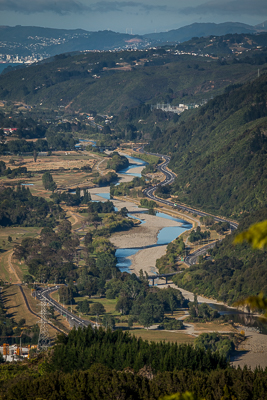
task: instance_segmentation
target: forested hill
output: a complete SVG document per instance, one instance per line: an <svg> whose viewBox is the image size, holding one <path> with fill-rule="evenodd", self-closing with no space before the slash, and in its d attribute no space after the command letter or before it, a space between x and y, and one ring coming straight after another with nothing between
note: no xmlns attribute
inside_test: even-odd
<svg viewBox="0 0 267 400"><path fill-rule="evenodd" d="M179 201L207 211L212 213L238 218L245 211L251 212L266 205L267 171L266 155L267 151L267 74L264 74L252 82L239 87L229 87L224 94L215 98L186 118L185 114L175 128L169 129L152 142L149 148L154 151L166 154L172 153L170 168L177 173L177 177L172 187L172 193L177 195Z"/></svg>
<svg viewBox="0 0 267 400"><path fill-rule="evenodd" d="M60 107L62 110L86 112L95 111L99 113L117 114L123 110L143 104L171 103L173 105L184 103L200 102L223 92L224 88L230 84L243 83L255 77L258 68L263 69L267 66L267 52L263 49L257 49L257 43L253 42L251 51L238 56L238 61L232 51L227 61L210 57L197 56L194 52L196 48L204 48L208 39L205 38L185 44L185 49L189 54L181 54L174 46L168 49L160 48L141 51L95 52L73 56L64 54L55 57L42 64L34 65L0 75L0 100L22 101L32 106L54 108ZM213 43L212 54L220 48ZM233 45L243 39L233 37ZM229 42L225 39L221 44L228 46ZM204 53L208 52L208 46Z"/></svg>
<svg viewBox="0 0 267 400"><path fill-rule="evenodd" d="M186 269L184 273L176 275L173 279L178 286L190 291L195 291L199 294L215 298L220 301L226 302L230 305L237 301L252 295L257 295L262 291L267 296L267 251L252 249L248 243L233 245L234 238L236 234L248 229L252 224L267 219L267 209L266 207L249 214L244 214L236 231L226 237L222 242L218 243L212 251L212 260L203 261L199 264Z"/></svg>

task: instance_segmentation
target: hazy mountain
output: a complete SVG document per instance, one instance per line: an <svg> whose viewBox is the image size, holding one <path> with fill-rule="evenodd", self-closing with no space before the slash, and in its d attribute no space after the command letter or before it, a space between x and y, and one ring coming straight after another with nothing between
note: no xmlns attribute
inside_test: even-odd
<svg viewBox="0 0 267 400"><path fill-rule="evenodd" d="M17 26L13 27L5 26L0 26L0 54L6 54L17 55L20 57L30 56L34 54L39 55L43 57L47 57L68 52L91 50L103 50L124 49L129 47L138 46L144 47L146 40L138 36L129 35L106 30L107 31L92 32L79 29L75 30L56 29L37 27Z"/></svg>
<svg viewBox="0 0 267 400"><path fill-rule="evenodd" d="M241 23L227 22L225 23L216 24L214 23L194 23L190 25L177 29L166 32L155 33L144 35L144 37L153 41L164 42L183 42L189 40L194 37L203 37L212 35L219 36L228 34L251 33L255 33L261 30L267 30L267 23L260 24L259 28Z"/></svg>
<svg viewBox="0 0 267 400"><path fill-rule="evenodd" d="M219 36L234 33L254 33L267 30L267 23L265 22L255 27L245 24L228 22L219 24L211 23L195 23L169 32L153 33L141 36L114 32L108 30L95 32L78 29L74 30L45 28L30 26L17 26L13 27L5 26L0 26L0 54L7 55L22 57L36 56L38 58L46 58L58 54L70 52L90 50L108 50L134 48L144 48L148 46L169 42L183 42L189 40L194 37L198 37L214 35ZM1 61L7 61L3 57Z"/></svg>

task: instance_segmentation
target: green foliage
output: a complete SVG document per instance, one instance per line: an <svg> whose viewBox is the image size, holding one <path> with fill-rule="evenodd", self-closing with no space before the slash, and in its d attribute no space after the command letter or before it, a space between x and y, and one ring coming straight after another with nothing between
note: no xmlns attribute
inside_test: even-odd
<svg viewBox="0 0 267 400"><path fill-rule="evenodd" d="M57 186L53 179L52 175L48 171L43 174L42 179L43 185L46 190L49 190L53 192L56 190Z"/></svg>
<svg viewBox="0 0 267 400"><path fill-rule="evenodd" d="M111 160L108 161L107 168L115 170L115 172L118 172L120 170L127 168L129 165L129 161L127 157L123 156L116 152L115 152L111 154Z"/></svg>
<svg viewBox="0 0 267 400"><path fill-rule="evenodd" d="M90 202L88 205L88 210L87 208L88 213L92 213L96 212L99 213L110 213L114 212L114 204L111 202L113 201L107 200L109 201L101 202Z"/></svg>
<svg viewBox="0 0 267 400"><path fill-rule="evenodd" d="M194 342L195 348L200 348L209 349L213 352L217 352L222 356L227 358L234 349L234 345L233 340L231 340L228 336L224 336L214 332L215 333L204 333L200 335L196 338Z"/></svg>
<svg viewBox="0 0 267 400"><path fill-rule="evenodd" d="M134 177L132 181L130 182L120 183L120 184L116 186L112 185L110 187L110 194L113 196L119 196L130 195L134 197L134 188L138 187L142 188L146 186L146 182L144 178Z"/></svg>
<svg viewBox="0 0 267 400"><path fill-rule="evenodd" d="M9 141L8 142L4 144L0 144L0 154L7 154L5 153L14 154L33 153L38 151L48 151L48 144L46 140L44 140L38 139L35 143L23 139L19 140L15 140Z"/></svg>
<svg viewBox="0 0 267 400"><path fill-rule="evenodd" d="M173 288L161 289L156 288L150 289L145 280L143 281L139 279L134 275L130 275L124 280L116 280L114 279L106 284L106 294L108 298L114 298L118 297L115 309L123 315L130 315L133 320L137 321L145 327L148 327L154 324L158 324L162 322L164 317L165 312L172 313L179 308L187 306L187 303L179 290Z"/></svg>
<svg viewBox="0 0 267 400"><path fill-rule="evenodd" d="M71 288L67 286L61 286L58 291L59 295L60 302L65 305L68 305L73 303L73 292Z"/></svg>
<svg viewBox="0 0 267 400"><path fill-rule="evenodd" d="M169 243L167 247L166 254L156 261L156 266L158 269L160 273L173 272L171 271L176 270L177 258L179 256L180 256L184 255L185 251L185 245L183 239L180 237L176 238L173 242Z"/></svg>
<svg viewBox="0 0 267 400"><path fill-rule="evenodd" d="M114 172L110 172L105 175L99 176L99 177L94 179L93 182L94 183L100 186L106 186L110 185L110 184L118 179L118 175Z"/></svg>
<svg viewBox="0 0 267 400"><path fill-rule="evenodd" d="M262 291L265 297L267 293L266 250L253 250L249 244L241 244L233 245L233 240L235 235L246 230L254 223L267 218L267 214L266 207L253 213L244 215L236 231L230 235L227 235L225 239L216 245L212 252L213 261L209 260L200 265L196 265L189 268L184 272L173 277L173 281L180 287L194 292L195 290L200 294L220 300L229 304L252 295L256 296Z"/></svg>
<svg viewBox="0 0 267 400"><path fill-rule="evenodd" d="M213 309L205 303L199 304L196 301L192 303L189 303L189 313L190 317L189 320L193 322L201 322L212 321L216 319L220 318L220 314L215 310L211 310Z"/></svg>
<svg viewBox="0 0 267 400"><path fill-rule="evenodd" d="M236 306L245 306L252 310L262 312L264 312L264 317L267 318L267 301L266 296L265 298L262 292L257 296L250 296L243 300L241 300L235 303Z"/></svg>
<svg viewBox="0 0 267 400"><path fill-rule="evenodd" d="M1 394L5 400L11 400L15 399L28 400L30 395L36 399L50 399L53 392L53 397L72 400L78 399L82 400L93 399L98 400L119 398L123 400L133 399L138 400L144 400L148 399L155 400L161 399L168 400L197 400L210 399L217 400L240 399L265 399L267 384L266 372L259 369L252 371L246 368L242 369L229 368L212 370L208 372L201 371L183 370L172 372L160 372L155 376L148 379L142 375L143 370L137 373L130 369L117 371L100 364L95 364L85 371L78 370L71 373L45 372L41 375L28 365L18 363L11 365L0 365L1 379Z"/></svg>
<svg viewBox="0 0 267 400"><path fill-rule="evenodd" d="M225 359L216 354L212 354L209 350L195 349L192 346L162 343L149 343L118 330L113 332L100 329L95 330L90 327L84 329L72 330L62 343L58 343L55 348L52 356L51 363L54 369L64 372L71 372L80 369L88 369L94 363L100 362L110 368L122 371L125 367L130 367L137 371L145 365L150 365L153 371L176 371L187 368L197 371L204 371L211 370L217 367L225 368L227 364Z"/></svg>
<svg viewBox="0 0 267 400"><path fill-rule="evenodd" d="M98 316L104 314L106 311L102 303L94 302L91 306L91 313Z"/></svg>
<svg viewBox="0 0 267 400"><path fill-rule="evenodd" d="M75 148L75 144L77 144L78 140L70 133L54 132L56 131L49 129L46 134L47 141L49 148L53 149L54 150L62 150L67 151L74 150Z"/></svg>
<svg viewBox="0 0 267 400"><path fill-rule="evenodd" d="M55 203L59 204L60 202L64 202L68 206L76 206L89 204L91 200L91 196L88 190L84 189L83 192L83 196L81 196L80 190L77 186L75 194L64 192L58 193L60 192L53 193L50 197Z"/></svg>
<svg viewBox="0 0 267 400"><path fill-rule="evenodd" d="M149 200L145 198L146 199L141 199L140 202L141 207L148 208L148 209L152 209L157 206L157 203L155 201L151 200Z"/></svg>
<svg viewBox="0 0 267 400"><path fill-rule="evenodd" d="M260 249L266 247L267 247L267 220L260 222L253 225L246 231L243 232L236 236L235 240L234 241L235 244L240 243L246 241L251 244L254 249Z"/></svg>
<svg viewBox="0 0 267 400"><path fill-rule="evenodd" d="M149 147L151 151L167 154L172 153L170 168L177 174L171 193L177 195L178 201L212 213L239 218L242 213L246 211L250 212L264 206L266 197L265 179L266 173L266 166L267 140L264 133L267 125L267 117L255 113L252 120L248 123L245 116L250 104L266 104L267 73L251 82L238 88L232 88L224 94L216 97L203 106L193 112L185 114L182 119L175 127L167 129L159 138L151 142Z"/></svg>
<svg viewBox="0 0 267 400"><path fill-rule="evenodd" d="M71 235L71 231L69 225L69 221L63 220L58 226L57 232L54 232L52 228L47 227L41 230L40 238L24 238L20 245L14 246L14 256L19 260L24 259L26 264L29 268L29 274L35 277L35 279L41 282L45 282L49 281L53 282L64 283L66 278L74 280L77 278L77 267L73 264L73 260L80 242L76 235Z"/></svg>
<svg viewBox="0 0 267 400"><path fill-rule="evenodd" d="M82 313L84 314L88 314L90 311L90 302L86 299L83 300L78 302L77 307L77 311Z"/></svg>
<svg viewBox="0 0 267 400"><path fill-rule="evenodd" d="M159 400L195 400L196 398L193 393L191 393L187 391L188 392L182 393L184 394L178 393L169 396L165 396Z"/></svg>
<svg viewBox="0 0 267 400"><path fill-rule="evenodd" d="M3 226L55 226L56 220L62 213L63 211L60 206L49 203L43 198L32 195L29 189L24 186L18 186L16 191L10 188L2 190L0 194L0 225Z"/></svg>
<svg viewBox="0 0 267 400"><path fill-rule="evenodd" d="M201 232L201 228L199 226L195 229L197 230L191 230L188 240L192 243L198 241L209 238L210 236L210 232L208 231Z"/></svg>
<svg viewBox="0 0 267 400"><path fill-rule="evenodd" d="M5 74L0 79L0 98L6 100L22 100L26 103L34 105L42 103L43 106L52 108L69 105L69 110L79 110L83 112L89 112L95 110L100 113L117 113L122 110L129 114L129 121L123 126L124 130L127 124L132 125L145 117L150 111L150 106L144 103L171 102L179 103L182 97L189 103L193 92L201 101L204 92L209 91L213 94L223 91L227 84L248 80L251 76L251 72L255 73L255 66L251 65L253 61L252 57L247 61L241 64L237 62L233 64L220 62L208 58L185 55L177 57L173 51L167 52L156 49L133 52L121 51L117 52L84 53L73 56L57 57L47 63L43 63L37 66L31 66ZM139 63L130 71L121 71L117 69L116 63L127 62L132 63L131 57ZM129 140L139 135L137 131L127 128L127 135ZM103 66L115 64L115 69L111 71ZM99 80L92 77L95 73L101 78ZM266 61L264 56L261 61L262 66ZM210 47L211 42L205 49L206 53ZM128 112L132 107L136 107L134 111ZM189 71L187 66L194 67ZM146 58L146 62L138 62ZM90 33L90 42L92 39L92 33Z"/></svg>
<svg viewBox="0 0 267 400"><path fill-rule="evenodd" d="M174 330L179 330L183 329L183 321L180 321L173 318L164 318L164 319L160 325L159 324L159 329Z"/></svg>

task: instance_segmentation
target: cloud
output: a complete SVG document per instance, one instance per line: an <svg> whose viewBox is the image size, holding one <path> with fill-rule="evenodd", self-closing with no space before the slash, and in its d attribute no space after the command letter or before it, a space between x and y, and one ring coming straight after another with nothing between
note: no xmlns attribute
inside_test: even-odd
<svg viewBox="0 0 267 400"><path fill-rule="evenodd" d="M51 12L59 14L80 13L86 11L90 11L90 7L76 0L14 0L0 0L0 11L11 11L25 14L29 14L43 12Z"/></svg>
<svg viewBox="0 0 267 400"><path fill-rule="evenodd" d="M143 3L139 2L131 1L101 1L91 5L92 10L96 12L106 12L123 11L126 9L132 8L136 8L139 10L148 12L153 11L163 11L167 10L167 6L155 5L147 5Z"/></svg>
<svg viewBox="0 0 267 400"><path fill-rule="evenodd" d="M82 13L86 12L95 13L122 12L134 8L147 13L151 11L166 11L168 7L159 5L147 5L143 3L132 1L101 1L93 3L90 6L77 0L0 0L0 11L11 11L19 13L28 14L47 12L50 12L58 14Z"/></svg>
<svg viewBox="0 0 267 400"><path fill-rule="evenodd" d="M262 16L267 16L267 1L265 0L214 0L199 5L194 7L187 7L180 10L183 14L220 14L233 14L237 17L241 15Z"/></svg>

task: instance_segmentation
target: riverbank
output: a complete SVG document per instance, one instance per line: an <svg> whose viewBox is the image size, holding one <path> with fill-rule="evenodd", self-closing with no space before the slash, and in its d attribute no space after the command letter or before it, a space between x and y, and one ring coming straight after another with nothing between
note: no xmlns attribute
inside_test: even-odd
<svg viewBox="0 0 267 400"><path fill-rule="evenodd" d="M111 199L115 207L119 210L124 207L128 208L129 213L133 213L134 216L142 220L143 224L133 228L127 232L120 232L113 234L110 240L116 248L140 248L148 246L152 246L157 244L157 236L160 230L167 227L173 227L182 226L182 223L181 223L160 217L141 213L145 209L140 209L137 205L132 202L115 199ZM130 267L130 272L134 273L138 276L141 269L149 274L157 272L155 265L157 259L164 255L166 252L167 245L162 245L164 246L150 247L139 251L134 255L129 258L133 264ZM92 200L102 200L104 199L96 194L107 193L107 188L95 188L90 191Z"/></svg>
<svg viewBox="0 0 267 400"><path fill-rule="evenodd" d="M111 239L112 243L118 248L128 248L150 246L157 243L157 235L160 229L169 226L178 226L176 222L157 217L146 214L138 214L138 206L129 200L124 200L113 199L114 205L119 210L124 206L137 217L145 221L145 223L127 232L115 234ZM239 365L242 367L246 365L254 370L258 365L263 368L267 367L267 335L263 335L254 331L251 328L235 325L236 330L245 330L246 339L242 344L231 360L232 364L237 367ZM165 254L167 245L143 249L129 257L132 263L129 269L132 273L139 274L140 269L149 274L157 273L155 266L156 260ZM93 200L103 200L102 197L97 196L97 193L105 193L109 192L109 188L96 188L90 190ZM198 303L212 303L218 305L226 305L214 299L206 298L202 296L198 296ZM189 325L183 332L189 335L194 335L198 336L201 332ZM178 288L186 298L192 301L194 298L194 294L183 289ZM132 176L122 175L122 181L127 182L132 181ZM158 280L157 284L159 288L163 288L169 286L161 283L165 282ZM181 213L177 218L185 219ZM178 287L170 282L170 285L176 288ZM143 167L136 167L141 171ZM199 224L196 218L194 223ZM159 221L160 225L157 225L157 218ZM220 331L219 326L215 331ZM132 168L130 172L134 172ZM169 223L174 222L174 225Z"/></svg>

